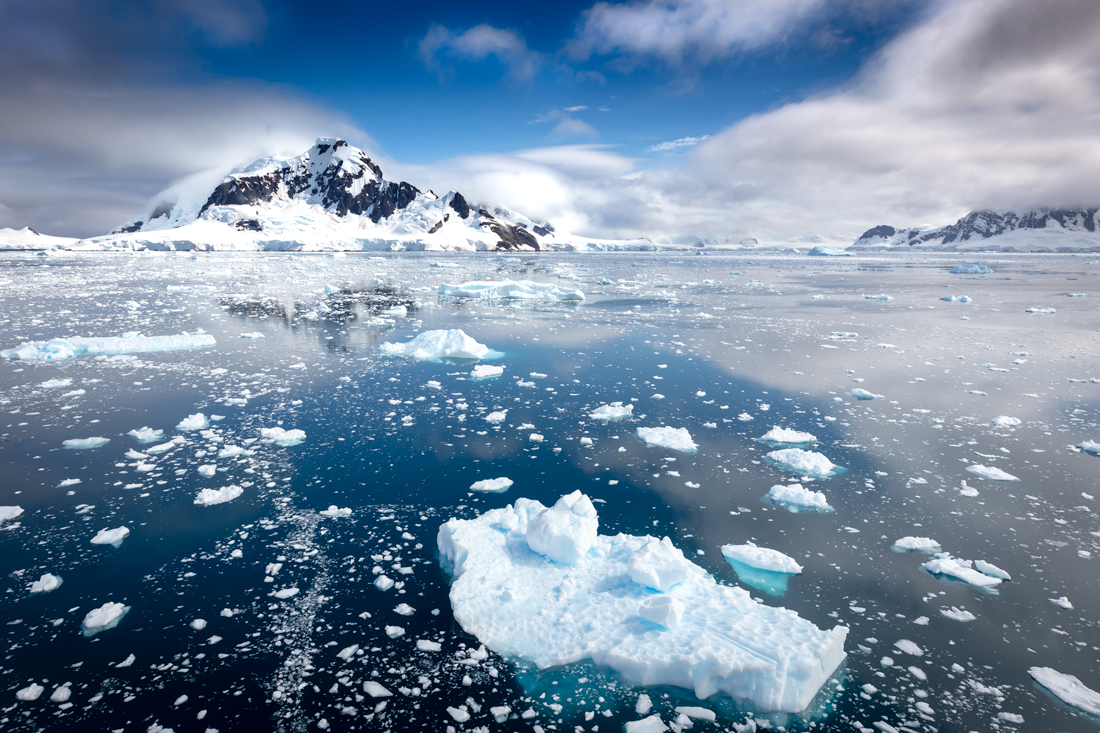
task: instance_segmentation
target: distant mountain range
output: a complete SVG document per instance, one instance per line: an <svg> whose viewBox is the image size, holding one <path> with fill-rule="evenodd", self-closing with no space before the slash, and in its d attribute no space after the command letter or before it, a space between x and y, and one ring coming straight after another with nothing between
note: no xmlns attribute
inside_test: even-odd
<svg viewBox="0 0 1100 733"><path fill-rule="evenodd" d="M978 250L1008 252L1046 251L1053 252L1091 252L1100 250L1100 208L1081 209L1039 208L1021 212L981 210L969 213L954 224L936 228L897 229L887 225L877 226L863 233L847 251L922 250L951 251L973 251Z"/></svg>

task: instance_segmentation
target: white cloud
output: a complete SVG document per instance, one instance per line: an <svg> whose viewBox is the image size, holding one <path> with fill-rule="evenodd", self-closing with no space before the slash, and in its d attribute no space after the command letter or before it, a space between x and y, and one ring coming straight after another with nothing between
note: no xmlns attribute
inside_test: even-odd
<svg viewBox="0 0 1100 733"><path fill-rule="evenodd" d="M569 49L574 57L586 58L593 54L633 54L657 57L667 62L678 63L691 56L703 61L724 57L742 50L755 48L777 41L796 24L824 4L824 0L637 0L633 2L614 4L600 1L584 13L576 38Z"/></svg>
<svg viewBox="0 0 1100 733"><path fill-rule="evenodd" d="M647 152L665 152L687 147L693 147L710 138L709 134L697 137L686 137L660 143L646 148Z"/></svg>
<svg viewBox="0 0 1100 733"><path fill-rule="evenodd" d="M486 24L477 25L461 33L456 34L440 24L433 24L426 35L418 44L418 53L422 62L430 69L443 70L439 58L445 56L462 60L482 61L492 55L508 67L512 77L518 80L528 80L536 74L542 63L540 54L528 48L522 36L512 30L502 29Z"/></svg>
<svg viewBox="0 0 1100 733"><path fill-rule="evenodd" d="M580 105L576 106L565 107L563 111L571 113L587 110L589 108L585 105Z"/></svg>
<svg viewBox="0 0 1100 733"><path fill-rule="evenodd" d="M536 123L555 123L550 134L555 137L564 138L583 137L594 138L598 137L598 132L593 126L582 120L573 117L569 112L587 109L587 107L571 107L564 110L555 109L545 113L538 114L531 122Z"/></svg>

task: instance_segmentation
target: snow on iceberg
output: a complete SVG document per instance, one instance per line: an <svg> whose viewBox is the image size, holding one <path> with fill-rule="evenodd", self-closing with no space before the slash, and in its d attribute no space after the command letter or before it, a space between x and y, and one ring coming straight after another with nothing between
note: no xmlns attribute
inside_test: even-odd
<svg viewBox="0 0 1100 733"><path fill-rule="evenodd" d="M83 620L81 628L84 637L90 637L102 631L117 627L123 616L132 608L121 603L108 602L88 613Z"/></svg>
<svg viewBox="0 0 1100 733"><path fill-rule="evenodd" d="M502 300L506 299L537 300L584 301L586 296L579 290L551 284L539 283L527 280L517 281L502 280L497 282L487 281L475 281L459 284L441 284L438 291L440 296L474 298L484 300Z"/></svg>
<svg viewBox="0 0 1100 733"><path fill-rule="evenodd" d="M759 547L752 543L740 545L723 545L720 550L726 558L731 559L760 570L786 574L800 574L803 568L793 558L779 551L767 548Z"/></svg>
<svg viewBox="0 0 1100 733"><path fill-rule="evenodd" d="M765 459L779 468L806 477L817 479L823 479L834 475L842 470L823 455L819 453L795 448L788 448L770 452L766 454Z"/></svg>
<svg viewBox="0 0 1100 733"><path fill-rule="evenodd" d="M972 464L967 466L966 470L982 478L995 481L1019 481L1020 479L1002 470L995 467L988 467L978 464Z"/></svg>
<svg viewBox="0 0 1100 733"><path fill-rule="evenodd" d="M589 418L593 420L612 421L622 420L631 418L634 406L630 404L624 406L622 402L614 402L607 405L604 405L589 413Z"/></svg>
<svg viewBox="0 0 1100 733"><path fill-rule="evenodd" d="M1074 676L1061 673L1049 667L1033 667L1028 670L1029 675L1037 682L1063 702L1090 715L1100 717L1100 693L1089 688Z"/></svg>
<svg viewBox="0 0 1100 733"><path fill-rule="evenodd" d="M897 552L917 551L931 553L937 553L941 551L941 545L936 541L926 537L907 536L898 540L892 545L892 549Z"/></svg>
<svg viewBox="0 0 1100 733"><path fill-rule="evenodd" d="M693 691L701 700L720 692L748 702L758 710L796 712L805 708L846 655L843 646L848 629L841 626L825 632L789 610L757 604L744 589L720 585L701 568L687 561L688 577L661 594L630 579L629 566L631 555L657 540L651 537L595 535L595 510L577 518L578 524L592 523L582 533L592 545L569 566L539 555L529 537L535 520L550 511L537 501L520 499L513 506L492 510L472 520L451 519L440 527L438 542L441 556L454 572L450 598L459 625L497 653L530 661L542 669L588 659L613 668L634 685L676 685ZM592 507L587 497L574 495L573 506ZM683 604L682 613L672 602L655 602L662 594ZM658 616L673 625L647 621L646 616Z"/></svg>
<svg viewBox="0 0 1100 733"><path fill-rule="evenodd" d="M425 331L406 343L386 342L381 344L378 349L386 355L405 356L419 360L439 361L445 359L457 359L478 360L484 358L492 353L488 347L479 343L459 329Z"/></svg>
<svg viewBox="0 0 1100 733"><path fill-rule="evenodd" d="M101 530L94 536L90 542L95 545L102 545L109 544L116 548L120 547L123 540L129 536L130 531L127 527L124 526L113 529L105 529Z"/></svg>
<svg viewBox="0 0 1100 733"><path fill-rule="evenodd" d="M1001 415L990 420L992 425L998 427L1015 427L1021 425L1022 421L1018 418Z"/></svg>
<svg viewBox="0 0 1100 733"><path fill-rule="evenodd" d="M686 428L665 427L650 428L638 427L635 433L639 439L648 444L691 455L697 452L698 446L692 439Z"/></svg>
<svg viewBox="0 0 1100 733"><path fill-rule="evenodd" d="M110 442L110 439L102 437L91 437L84 439L71 439L63 441L63 447L66 449L76 450L93 449L98 448Z"/></svg>
<svg viewBox="0 0 1100 733"><path fill-rule="evenodd" d="M209 334L184 334L172 336L125 336L121 337L53 339L49 341L26 342L15 348L0 351L0 356L12 360L39 361L58 361L86 355L112 355L198 349L216 346L216 340Z"/></svg>
<svg viewBox="0 0 1100 733"><path fill-rule="evenodd" d="M687 560L680 549L674 547L667 536L658 541L654 538L650 538L639 548L632 552L627 567L631 580L638 584L664 593L677 584L689 579L698 572L699 568Z"/></svg>
<svg viewBox="0 0 1100 733"><path fill-rule="evenodd" d="M469 487L471 491L486 493L502 493L512 486L514 482L505 476L493 479L488 479L480 480L474 483Z"/></svg>
<svg viewBox="0 0 1100 733"><path fill-rule="evenodd" d="M231 485L218 489L213 489L205 488L199 491L194 500L195 505L207 507L229 502L241 496L243 492L243 488L237 485Z"/></svg>
<svg viewBox="0 0 1100 733"><path fill-rule="evenodd" d="M597 536L598 520L596 511L589 498L578 490L560 498L553 507L543 509L525 522L526 543L531 550L558 563L571 564L587 553ZM517 514L517 526L520 519Z"/></svg>
<svg viewBox="0 0 1100 733"><path fill-rule="evenodd" d="M29 591L32 595L36 594L52 592L61 586L63 582L62 578L49 573L44 573L39 580L32 582Z"/></svg>
<svg viewBox="0 0 1100 733"><path fill-rule="evenodd" d="M772 426L774 427L758 439L762 442L775 444L798 445L815 443L817 441L816 436L809 433Z"/></svg>
<svg viewBox="0 0 1100 733"><path fill-rule="evenodd" d="M272 428L263 428L260 430L262 442L276 445L280 447L290 447L298 445L305 441L306 437L305 432L299 429L286 430L279 427Z"/></svg>
<svg viewBox="0 0 1100 733"><path fill-rule="evenodd" d="M821 492L806 489L799 484L789 484L785 485L773 485L764 498L793 512L805 511L830 512L834 510L827 502L825 495Z"/></svg>

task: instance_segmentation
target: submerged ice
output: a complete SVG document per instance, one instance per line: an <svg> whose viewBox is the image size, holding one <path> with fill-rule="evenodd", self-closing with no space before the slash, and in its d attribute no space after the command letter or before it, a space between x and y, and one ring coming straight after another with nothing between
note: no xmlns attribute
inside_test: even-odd
<svg viewBox="0 0 1100 733"><path fill-rule="evenodd" d="M616 670L632 683L643 685L673 685L692 690L701 700L720 692L749 702L759 710L795 712L804 709L844 658L845 626L823 631L790 610L760 605L744 589L721 585L700 567L686 560L668 541L622 534L610 536L596 534L598 519L589 498L576 491L549 509L536 501L523 499L470 520L451 519L440 527L437 543L442 557L453 569L450 597L455 617L464 629L497 653L530 661L542 669L588 659ZM655 578L666 590L662 593L635 577ZM631 570L631 561L644 552L647 556Z"/></svg>

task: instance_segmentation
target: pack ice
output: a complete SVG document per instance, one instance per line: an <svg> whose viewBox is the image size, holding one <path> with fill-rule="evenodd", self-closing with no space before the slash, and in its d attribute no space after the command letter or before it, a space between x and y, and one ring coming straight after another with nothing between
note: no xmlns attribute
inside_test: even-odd
<svg viewBox="0 0 1100 733"><path fill-rule="evenodd" d="M490 281L475 281L459 284L440 284L438 293L442 296L473 298L485 300L502 300L506 299L537 300L581 301L586 298L580 290L555 285L524 280L520 281L501 280L496 282Z"/></svg>
<svg viewBox="0 0 1100 733"><path fill-rule="evenodd" d="M132 336L91 338L75 337L67 339L54 339L47 341L26 342L15 348L0 351L0 356L13 360L40 361L58 361L85 355L112 355L198 349L216 346L216 340L210 334L184 334L171 336Z"/></svg>
<svg viewBox="0 0 1100 733"><path fill-rule="evenodd" d="M491 352L488 347L477 342L460 329L425 331L406 343L386 342L381 344L378 349L384 354L396 356L405 356L419 360L465 359L478 360L486 357Z"/></svg>
<svg viewBox="0 0 1100 733"><path fill-rule="evenodd" d="M638 438L648 444L687 454L695 454L698 448L686 428L674 428L665 426L665 427L650 428L638 427L636 433Z"/></svg>
<svg viewBox="0 0 1100 733"><path fill-rule="evenodd" d="M525 498L470 520L451 519L440 527L437 540L443 562L453 567L452 608L462 628L499 654L521 658L544 668L587 660L611 667L635 685L674 685L692 690L701 700L720 692L747 701L759 711L797 712L805 708L846 655L843 646L848 629L840 626L825 632L790 610L760 605L744 589L721 585L666 540L620 534L612 537L597 534L598 516L589 498L577 490L549 508Z"/></svg>

